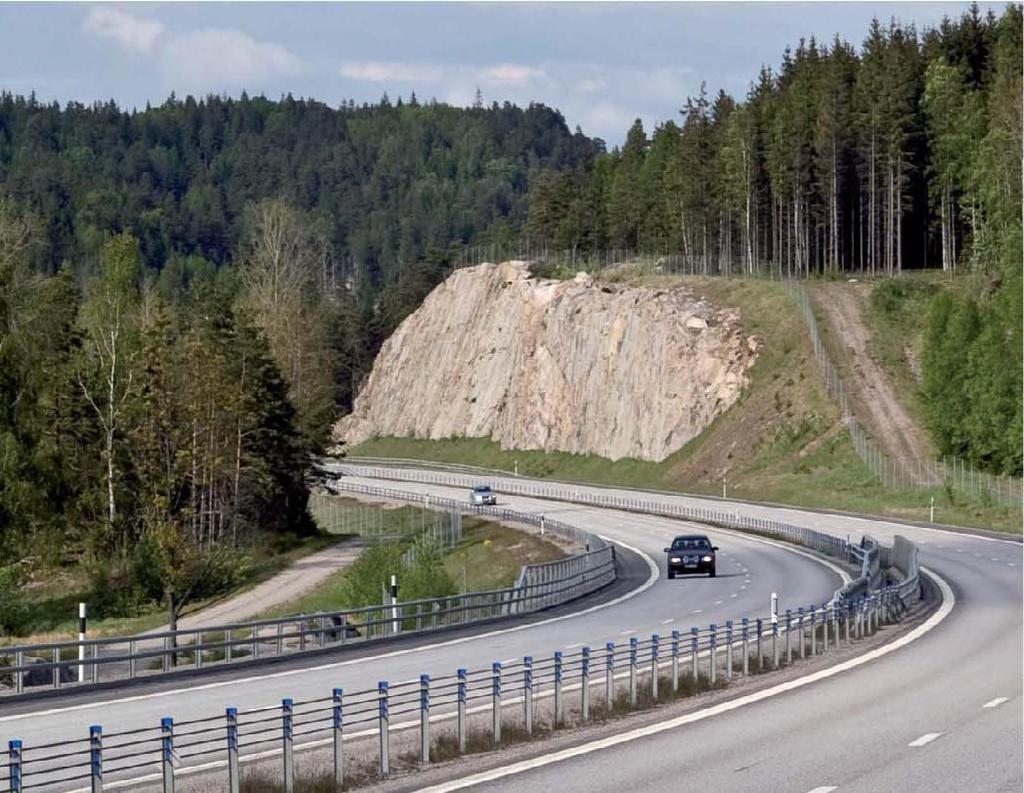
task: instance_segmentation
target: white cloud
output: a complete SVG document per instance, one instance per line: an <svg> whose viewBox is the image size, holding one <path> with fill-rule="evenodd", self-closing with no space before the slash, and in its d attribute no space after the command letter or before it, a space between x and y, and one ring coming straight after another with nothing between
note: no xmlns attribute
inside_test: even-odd
<svg viewBox="0 0 1024 793"><path fill-rule="evenodd" d="M512 86L521 86L526 85L533 81L546 77L545 71L540 68L510 63L503 63L483 68L479 73L482 81L487 84L497 86L505 85Z"/></svg>
<svg viewBox="0 0 1024 793"><path fill-rule="evenodd" d="M144 54L151 52L164 30L163 24L156 20L140 18L108 7L92 8L85 19L84 30L99 36L113 39L124 49Z"/></svg>
<svg viewBox="0 0 1024 793"><path fill-rule="evenodd" d="M439 65L405 62L347 62L340 67L340 74L344 77L363 82L418 83L439 83L445 79L445 68Z"/></svg>
<svg viewBox="0 0 1024 793"><path fill-rule="evenodd" d="M280 77L295 75L302 71L302 62L287 49L274 43L258 41L243 31L232 29L206 28L172 36L160 53L160 67L165 81L176 90L213 91L231 88L259 88L262 81Z"/></svg>

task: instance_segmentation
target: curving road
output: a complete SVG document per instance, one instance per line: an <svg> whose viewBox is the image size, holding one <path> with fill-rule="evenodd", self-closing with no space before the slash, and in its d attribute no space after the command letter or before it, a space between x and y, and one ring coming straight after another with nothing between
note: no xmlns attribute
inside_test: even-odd
<svg viewBox="0 0 1024 793"><path fill-rule="evenodd" d="M921 545L922 562L950 583L957 605L937 627L905 648L832 678L692 724L545 764L545 758L480 787L503 789L616 790L690 787L711 790L825 791L830 790L1020 790L1022 782L1021 547L1019 543L788 509L736 503L729 510L803 525L840 535L869 532L888 542L898 532ZM21 737L27 745L83 735L89 724L101 723L109 731L153 725L164 714L180 719L220 713L229 705L248 707L277 704L284 695L302 699L327 695L332 687L369 688L379 679L410 680L425 672L442 676L461 666L477 668L530 653L538 657L581 644L618 640L765 612L770 592L778 591L782 608L824 601L840 583L839 573L811 557L778 544L730 532L708 530L722 550L718 578L668 580L654 576L630 596L576 615L565 615L509 629L489 629L487 636L422 639L425 644L353 656L344 652L311 661L311 668L238 670L214 680L180 681L119 692L78 693L61 702L9 703L0 708L0 738ZM669 536L694 528L682 522L572 504L508 496L501 501L516 510L541 512L583 526L658 560ZM653 494L648 499L722 509L721 501ZM408 482L402 489L463 497L464 490Z"/></svg>

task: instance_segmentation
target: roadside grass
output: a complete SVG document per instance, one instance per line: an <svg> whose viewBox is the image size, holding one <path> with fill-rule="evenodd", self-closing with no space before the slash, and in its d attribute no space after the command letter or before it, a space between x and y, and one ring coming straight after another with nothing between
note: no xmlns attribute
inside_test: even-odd
<svg viewBox="0 0 1024 793"><path fill-rule="evenodd" d="M935 498L935 522L1021 533L1020 514L1002 506L967 501L939 486L931 490L888 490L856 456L836 405L829 399L816 366L802 314L778 283L754 279L723 279L665 276L623 271L607 278L642 285L686 288L715 305L736 307L744 330L760 339L758 359L748 372L750 382L736 403L681 449L661 462L630 459L611 460L595 456L533 450L507 450L488 438L457 437L437 440L385 437L372 439L346 450L350 456L397 458L472 465L533 477L704 495L722 495L724 481L727 494L742 499L824 509L834 509L925 522L930 518L930 499Z"/></svg>
<svg viewBox="0 0 1024 793"><path fill-rule="evenodd" d="M514 584L522 565L543 562L563 557L565 553L557 546L532 534L474 517L462 517L463 539L457 546L440 556L440 574L425 581L410 593L407 583L400 580L400 593L407 593L406 600L506 587ZM261 618L340 610L379 603L379 585L399 570L401 552L408 546L408 542L394 542L367 549L352 566L334 573L310 592L261 614ZM377 586L372 593L365 586L357 587L354 581L357 577Z"/></svg>
<svg viewBox="0 0 1024 793"><path fill-rule="evenodd" d="M0 646L4 645L56 641L76 638L78 627L78 603L93 601L94 593L90 590L86 572L79 566L70 566L43 571L35 581L31 581L23 590L25 607L24 628L18 635L0 637ZM304 538L290 536L276 537L249 550L249 559L243 583L234 589L214 597L198 600L189 606L186 613L191 613L251 588L269 579L297 560L346 539L344 535L324 533ZM129 616L106 616L89 614L89 637L135 634L154 629L166 623L166 612L163 603L152 602L140 604L136 614Z"/></svg>

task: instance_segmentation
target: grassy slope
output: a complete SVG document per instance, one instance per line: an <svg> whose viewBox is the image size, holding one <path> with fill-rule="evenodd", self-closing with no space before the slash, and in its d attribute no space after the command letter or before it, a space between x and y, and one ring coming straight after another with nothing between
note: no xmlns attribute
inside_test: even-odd
<svg viewBox="0 0 1024 793"><path fill-rule="evenodd" d="M738 308L744 329L762 339L759 358L750 371L750 384L737 403L690 443L664 461L610 460L593 456L502 449L489 439L465 438L431 441L403 438L375 438L349 450L352 455L411 458L468 464L510 471L518 464L519 474L598 483L720 494L724 478L728 494L741 498L927 520L929 499L935 496L937 522L1020 531L1019 519L1005 510L978 507L952 501L946 492L896 491L885 490L856 456L817 370L803 320L792 301L776 283L751 280L702 279L621 274L631 282L667 286L683 284L717 304Z"/></svg>
<svg viewBox="0 0 1024 793"><path fill-rule="evenodd" d="M565 555L557 546L528 533L475 518L463 517L463 541L445 555L444 566L451 578L467 592L511 586L519 574L521 565L554 560ZM347 607L345 582L346 570L341 570L328 577L320 586L299 598L281 605L261 616L268 617L292 614L339 610Z"/></svg>

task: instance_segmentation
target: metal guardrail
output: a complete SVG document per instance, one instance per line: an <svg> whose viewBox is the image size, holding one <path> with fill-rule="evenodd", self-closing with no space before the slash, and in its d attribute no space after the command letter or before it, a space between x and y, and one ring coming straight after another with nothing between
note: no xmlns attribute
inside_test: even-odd
<svg viewBox="0 0 1024 793"><path fill-rule="evenodd" d="M0 647L0 697L17 695L38 687L69 688L205 668L215 664L236 663L361 643L412 633L422 633L545 610L588 595L615 581L615 549L596 536L567 523L498 507L473 507L452 499L434 498L395 489L343 482L334 484L335 489L444 509L459 509L514 523L532 525L578 544L584 551L561 560L525 566L513 587L359 608L124 636ZM84 650L84 660L79 660L79 649Z"/></svg>
<svg viewBox="0 0 1024 793"><path fill-rule="evenodd" d="M803 546L856 566L861 571L859 576L836 591L834 600L847 599L878 588L881 582L881 555L885 547L867 535L859 546L845 539L783 522L745 516L732 512L653 501L636 492L624 497L596 493L584 487L517 478L512 481L504 480L491 481L491 486L496 492L523 496L620 509L627 511L693 521L775 538ZM479 482L479 477L473 478L449 470L436 471L402 468L397 472L393 469L364 463L360 460L347 460L343 463L333 465L333 470L342 474L461 487L469 487ZM915 546L913 553L913 563L902 570L901 591L906 591L905 597L911 596L918 586L917 554Z"/></svg>
<svg viewBox="0 0 1024 793"><path fill-rule="evenodd" d="M0 770L0 788L16 793L28 790L61 793L93 793L145 783L173 793L176 778L198 772L222 774L228 793L239 793L241 765L274 757L275 776L284 791L294 790L298 752L320 749L332 757L327 767L330 779L339 790L352 773L356 751L371 758L381 779L390 776L399 757L391 742L405 732L416 747L412 755L422 767L437 759L442 732L455 753L464 754L473 725L495 746L503 743L503 730L513 725L530 737L536 729L588 723L593 714L632 710L683 694L724 687L736 678L770 670L856 642L904 616L905 608L894 589L888 588L850 602L813 604L770 617L745 618L616 644L610 641L535 660L530 655L515 663L494 662L487 667L391 683L383 680L374 688L355 691L337 688L323 696L301 701L285 698L279 706L239 709L179 721L167 715L149 727L107 733L100 724L90 727L88 735L36 745L10 738Z"/></svg>

